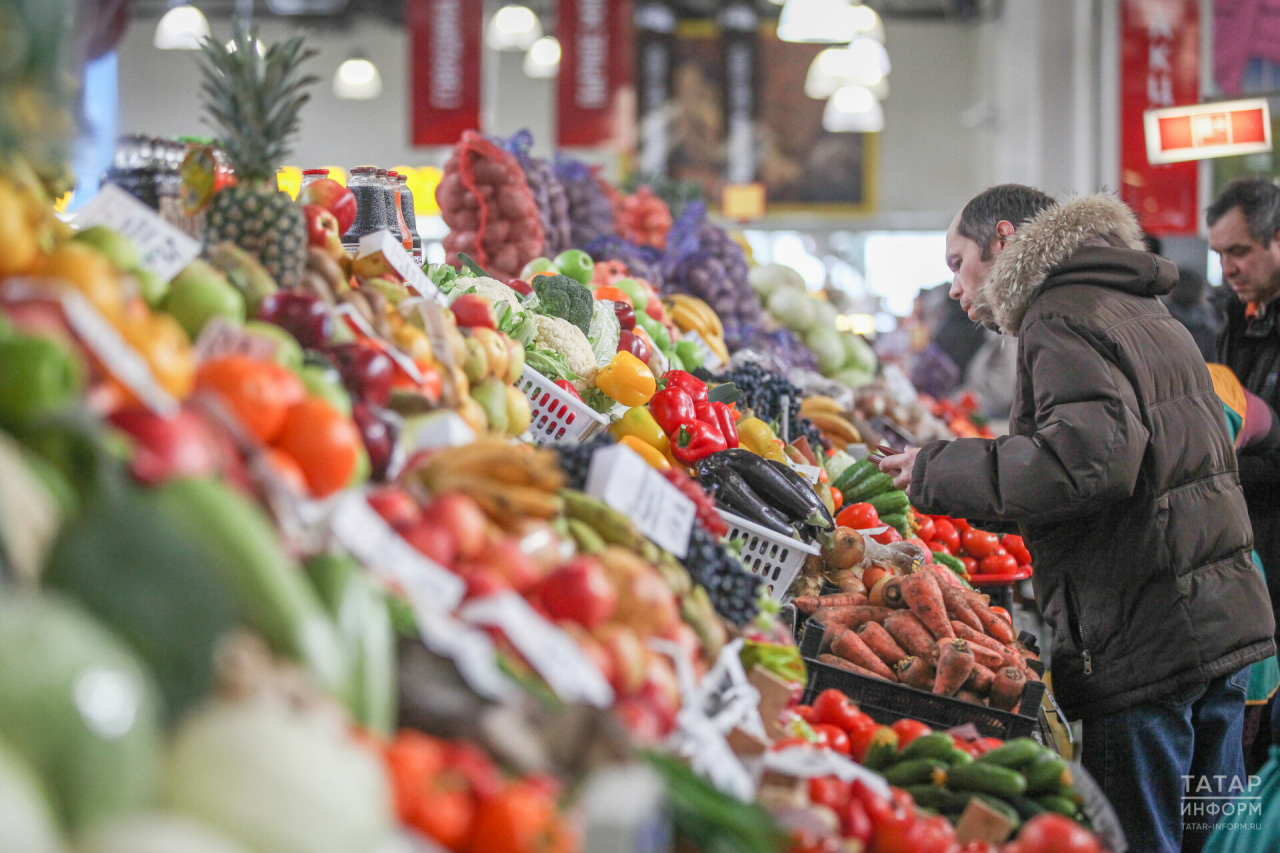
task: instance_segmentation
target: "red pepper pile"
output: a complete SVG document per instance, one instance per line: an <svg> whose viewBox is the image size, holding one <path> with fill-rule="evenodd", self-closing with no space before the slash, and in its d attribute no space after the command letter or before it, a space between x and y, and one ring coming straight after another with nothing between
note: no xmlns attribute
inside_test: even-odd
<svg viewBox="0 0 1280 853"><path fill-rule="evenodd" d="M708 388L705 382L683 370L672 370L662 375L661 388L648 402L650 412L659 426L670 440L673 456L684 465L692 466L705 457L722 450L738 447L735 411L726 404L708 401Z"/></svg>
<svg viewBox="0 0 1280 853"><path fill-rule="evenodd" d="M1009 534L1002 536L974 528L966 520L942 516L920 515L918 536L930 551L950 554L961 560L970 576L1008 574L1030 569L1031 556L1020 536Z"/></svg>

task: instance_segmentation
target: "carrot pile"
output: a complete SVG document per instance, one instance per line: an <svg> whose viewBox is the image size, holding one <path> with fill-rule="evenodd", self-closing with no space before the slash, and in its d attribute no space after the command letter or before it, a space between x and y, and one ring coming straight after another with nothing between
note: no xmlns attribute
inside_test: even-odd
<svg viewBox="0 0 1280 853"><path fill-rule="evenodd" d="M892 584L882 590L883 606L868 603L867 595L856 593L798 597L792 601L800 612L825 627L818 661L846 670L1004 710L1016 711L1027 679L1038 680L1037 673L1026 665L1035 655L1016 640L1012 624L989 608L989 597L951 584L936 566L926 565L908 575L892 578Z"/></svg>

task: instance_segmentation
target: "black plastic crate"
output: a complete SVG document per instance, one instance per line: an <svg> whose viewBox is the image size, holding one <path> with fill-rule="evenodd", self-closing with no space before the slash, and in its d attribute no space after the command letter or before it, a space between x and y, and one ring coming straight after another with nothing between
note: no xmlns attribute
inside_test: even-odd
<svg viewBox="0 0 1280 853"><path fill-rule="evenodd" d="M819 693L828 688L838 689L856 703L865 712L882 725L904 718L919 720L940 731L972 722L982 735L1007 740L1023 736L1034 737L1038 731L1038 716L1046 685L1039 681L1027 680L1017 714L936 694L905 685L865 676L817 661L824 628L816 622L807 622L799 645L809 674L803 703L811 704Z"/></svg>

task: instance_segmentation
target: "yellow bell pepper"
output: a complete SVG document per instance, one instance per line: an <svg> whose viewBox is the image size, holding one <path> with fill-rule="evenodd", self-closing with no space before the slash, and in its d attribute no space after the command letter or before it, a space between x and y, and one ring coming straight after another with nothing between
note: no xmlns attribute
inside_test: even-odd
<svg viewBox="0 0 1280 853"><path fill-rule="evenodd" d="M631 449L641 456L648 464L660 471L671 470L671 465L661 452L634 435L625 435L619 443Z"/></svg>
<svg viewBox="0 0 1280 853"><path fill-rule="evenodd" d="M739 446L747 449L765 458L785 463L786 456L782 449L782 443L777 438L768 424L757 418L747 418L737 424Z"/></svg>
<svg viewBox="0 0 1280 853"><path fill-rule="evenodd" d="M644 405L656 393L656 380L647 365L629 352L619 352L596 376L596 386L613 400L626 406L632 407Z"/></svg>
<svg viewBox="0 0 1280 853"><path fill-rule="evenodd" d="M634 436L647 444L660 449L662 444L667 442L667 438L648 409L643 406L635 406L628 409L624 415L609 428L614 437L620 441L627 436Z"/></svg>

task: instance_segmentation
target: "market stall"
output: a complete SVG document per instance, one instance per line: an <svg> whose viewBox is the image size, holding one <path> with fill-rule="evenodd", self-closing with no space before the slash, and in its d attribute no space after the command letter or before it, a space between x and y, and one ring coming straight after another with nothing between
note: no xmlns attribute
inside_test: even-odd
<svg viewBox="0 0 1280 853"><path fill-rule="evenodd" d="M527 141L461 136L436 195L449 230L446 265L421 264L410 190L390 172L354 169L350 185L312 174L294 201L273 183L298 119L306 45L300 37L256 51L249 30L227 45L205 45L207 112L220 129L219 144L183 148L184 209L167 216L115 186L68 225L53 215L48 147L10 147L0 168L0 489L0 806L0 848L17 853L66 849L361 853L384 850L539 851L678 849L936 851L1099 851L1115 828L1106 804L1042 726L1045 690L1035 643L985 589L1032 573L1022 541L916 512L871 459L883 442L924 437L924 421L869 400L884 384L866 341L836 329L827 306L788 283L785 269L751 270L742 248L695 203L675 212L646 188L625 197L580 162L531 158Z"/></svg>

